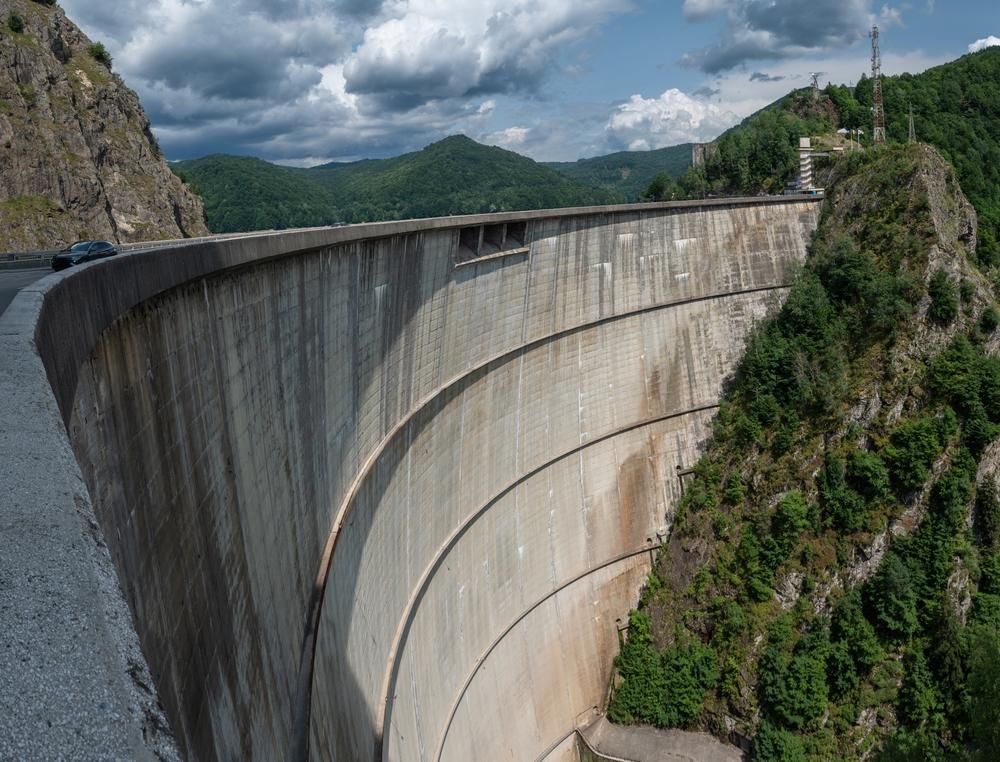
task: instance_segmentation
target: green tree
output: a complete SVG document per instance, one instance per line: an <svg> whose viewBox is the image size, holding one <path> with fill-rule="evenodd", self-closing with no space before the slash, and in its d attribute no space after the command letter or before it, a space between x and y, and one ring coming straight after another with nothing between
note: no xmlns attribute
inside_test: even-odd
<svg viewBox="0 0 1000 762"><path fill-rule="evenodd" d="M922 650L918 648L909 648L904 657L904 677L898 697L897 708L901 719L912 728L921 729L929 722L932 715L939 709L939 699L934 686L934 681Z"/></svg>
<svg viewBox="0 0 1000 762"><path fill-rule="evenodd" d="M869 607L873 610L877 623L884 632L892 638L907 639L916 632L918 625L916 602L916 593L907 567L895 552L890 550L886 555L866 588L866 596Z"/></svg>
<svg viewBox="0 0 1000 762"><path fill-rule="evenodd" d="M950 323L958 314L958 299L954 282L943 268L938 268L931 277L928 287L928 291L931 300L928 310L929 317L934 321L940 324Z"/></svg>
<svg viewBox="0 0 1000 762"><path fill-rule="evenodd" d="M866 523L869 511L866 502L847 482L847 472L843 458L837 452L827 452L824 466L817 478L817 486L827 524L842 532L854 532L860 530Z"/></svg>
<svg viewBox="0 0 1000 762"><path fill-rule="evenodd" d="M982 313L978 322L978 327L981 332L988 336L992 334L1000 324L1000 314L993 305L989 305Z"/></svg>
<svg viewBox="0 0 1000 762"><path fill-rule="evenodd" d="M776 567L787 560L798 541L801 534L809 525L808 518L809 509L805 498L800 490L792 490L782 497L778 503L771 521L771 530L770 537L773 541L776 552L771 564Z"/></svg>
<svg viewBox="0 0 1000 762"><path fill-rule="evenodd" d="M896 427L882 451L882 457L899 492L906 494L924 485L930 475L931 466L943 450L948 437L955 426L955 422L946 418L938 420L931 416L927 415L905 420Z"/></svg>
<svg viewBox="0 0 1000 762"><path fill-rule="evenodd" d="M623 681L616 691L608 709L608 717L612 722L621 723L643 722L655 724L659 718L666 683L660 657L656 650L653 640L649 615L644 612L634 610L630 613L628 634L623 646L614 662Z"/></svg>
<svg viewBox="0 0 1000 762"><path fill-rule="evenodd" d="M21 33L24 29L24 23L22 18L16 11L12 10L8 13L7 22L7 27L14 33Z"/></svg>
<svg viewBox="0 0 1000 762"><path fill-rule="evenodd" d="M983 548L994 549L1000 548L1000 502L998 498L996 485L992 480L986 479L977 487L974 517L974 525L979 543Z"/></svg>
<svg viewBox="0 0 1000 762"><path fill-rule="evenodd" d="M846 477L852 488L868 500L875 500L880 499L888 495L890 491L890 480L889 473L882 458L876 453L863 450L853 450L848 457Z"/></svg>
<svg viewBox="0 0 1000 762"><path fill-rule="evenodd" d="M995 759L996 752L1000 747L1000 631L995 627L973 627L969 637L970 645L968 678L969 698L969 721L972 759L983 762Z"/></svg>
<svg viewBox="0 0 1000 762"><path fill-rule="evenodd" d="M681 196L683 192L668 172L664 171L657 174L651 182L640 194L640 201L670 201Z"/></svg>
<svg viewBox="0 0 1000 762"><path fill-rule="evenodd" d="M662 659L662 670L664 678L664 690L657 724L664 727L687 727L701 715L706 694L718 679L719 673L715 651L694 638L686 637L678 630L676 642L665 650Z"/></svg>
<svg viewBox="0 0 1000 762"><path fill-rule="evenodd" d="M932 639L928 654L932 671L935 675L937 687L945 709L951 718L957 717L962 708L965 679L965 656L961 628L952 606L946 599L938 606L939 616L932 635Z"/></svg>
<svg viewBox="0 0 1000 762"><path fill-rule="evenodd" d="M830 640L834 644L828 671L831 687L836 695L842 695L855 686L864 677L883 659L883 651L873 626L864 615L861 596L857 589L846 593L835 606L831 620Z"/></svg>
<svg viewBox="0 0 1000 762"><path fill-rule="evenodd" d="M96 42L89 45L87 49L88 54L95 60L110 69L112 66L112 57L105 47L102 42Z"/></svg>

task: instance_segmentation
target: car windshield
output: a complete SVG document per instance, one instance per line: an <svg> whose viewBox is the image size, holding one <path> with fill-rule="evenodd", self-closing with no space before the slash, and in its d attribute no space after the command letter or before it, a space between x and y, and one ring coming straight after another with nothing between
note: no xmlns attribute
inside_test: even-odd
<svg viewBox="0 0 1000 762"><path fill-rule="evenodd" d="M86 252L92 243L88 241L78 242L74 244L70 247L69 251L74 252Z"/></svg>

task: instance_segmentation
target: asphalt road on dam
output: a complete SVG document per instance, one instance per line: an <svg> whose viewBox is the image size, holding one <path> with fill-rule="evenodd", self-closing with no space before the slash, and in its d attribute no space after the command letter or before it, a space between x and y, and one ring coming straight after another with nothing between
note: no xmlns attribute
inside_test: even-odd
<svg viewBox="0 0 1000 762"><path fill-rule="evenodd" d="M32 283L52 271L49 267L21 270L14 270L0 271L0 315L4 312L19 291L24 287Z"/></svg>

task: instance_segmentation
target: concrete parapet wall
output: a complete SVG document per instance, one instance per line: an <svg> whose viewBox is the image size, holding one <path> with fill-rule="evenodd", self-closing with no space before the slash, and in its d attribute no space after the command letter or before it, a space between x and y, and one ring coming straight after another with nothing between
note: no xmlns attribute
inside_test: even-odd
<svg viewBox="0 0 1000 762"><path fill-rule="evenodd" d="M816 202L787 198L506 215L294 232L130 254L40 285L21 321L32 329L149 665L181 750L189 759L287 758L297 739L307 738L313 759L463 760L539 758L603 701L618 640L615 621L630 609L681 490L676 468L693 463L749 328L779 302L818 219ZM512 254L460 265L463 226L526 222L524 245Z"/></svg>

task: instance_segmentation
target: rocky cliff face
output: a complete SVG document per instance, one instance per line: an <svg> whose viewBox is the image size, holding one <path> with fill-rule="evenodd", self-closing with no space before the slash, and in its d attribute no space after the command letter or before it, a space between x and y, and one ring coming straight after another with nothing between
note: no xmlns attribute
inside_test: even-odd
<svg viewBox="0 0 1000 762"><path fill-rule="evenodd" d="M91 52L92 43L57 7L24 0L0 0L0 251L58 247L75 239L95 237L121 242L206 235L201 199L188 190L166 165L136 94Z"/></svg>

